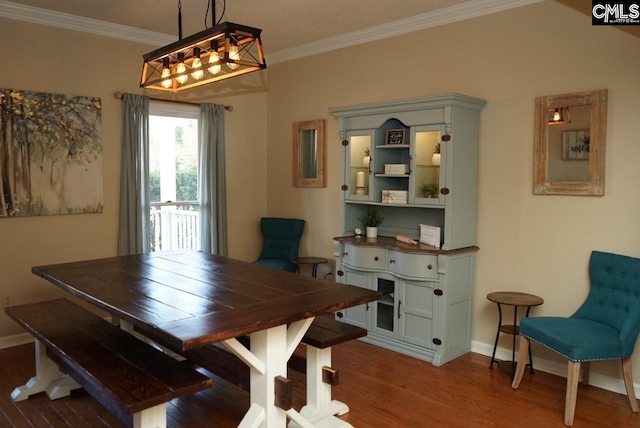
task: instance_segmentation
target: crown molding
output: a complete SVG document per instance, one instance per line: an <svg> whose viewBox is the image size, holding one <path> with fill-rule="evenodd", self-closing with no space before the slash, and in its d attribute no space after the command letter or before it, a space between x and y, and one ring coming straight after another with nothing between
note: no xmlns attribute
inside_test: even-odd
<svg viewBox="0 0 640 428"><path fill-rule="evenodd" d="M390 22L313 42L275 52L268 55L268 64L274 64L289 61L317 54L400 35L474 18L540 2L546 0L470 0L472 1L399 20Z"/></svg>
<svg viewBox="0 0 640 428"><path fill-rule="evenodd" d="M468 2L427 13L335 36L268 54L268 63L273 64L289 61L321 53L439 26L503 11L540 2L545 0L472 0ZM4 0L0 0L0 18L5 18L55 27L70 30L157 46L163 46L177 41L175 36L165 34L78 16L14 3Z"/></svg>
<svg viewBox="0 0 640 428"><path fill-rule="evenodd" d="M163 46L176 41L176 36L169 35L117 24L50 10L14 3L4 0L0 0L0 18L5 18L86 33L157 46Z"/></svg>

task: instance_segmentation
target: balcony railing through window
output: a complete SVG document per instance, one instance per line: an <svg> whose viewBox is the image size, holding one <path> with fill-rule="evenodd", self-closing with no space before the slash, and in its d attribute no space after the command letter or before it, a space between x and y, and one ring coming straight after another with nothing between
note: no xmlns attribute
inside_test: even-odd
<svg viewBox="0 0 640 428"><path fill-rule="evenodd" d="M163 203L150 203L151 243L150 247L152 252L161 251L166 251L178 249L187 249L200 250L200 223L199 202L163 202Z"/></svg>

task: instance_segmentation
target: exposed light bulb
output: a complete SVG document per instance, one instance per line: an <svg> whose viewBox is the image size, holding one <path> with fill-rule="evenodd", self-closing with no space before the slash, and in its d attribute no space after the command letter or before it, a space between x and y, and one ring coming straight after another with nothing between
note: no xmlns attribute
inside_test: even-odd
<svg viewBox="0 0 640 428"><path fill-rule="evenodd" d="M240 59L239 55L238 48L237 46L233 44L229 46L229 59L235 60L239 60ZM227 62L227 66L231 69L235 69L239 67L239 64Z"/></svg>
<svg viewBox="0 0 640 428"><path fill-rule="evenodd" d="M161 86L168 89L172 86L172 81L169 77L171 76L171 71L169 67L169 62L166 58L163 62L163 69L161 75L162 78L169 78L161 81Z"/></svg>
<svg viewBox="0 0 640 428"><path fill-rule="evenodd" d="M198 68L202 66L202 62L200 58L200 48L198 47L194 47L193 52L193 60L191 64L191 68L193 69ZM196 80L201 80L204 75L204 70L198 70L190 74Z"/></svg>
<svg viewBox="0 0 640 428"><path fill-rule="evenodd" d="M170 88L172 84L172 83L171 79L161 80L161 86L165 88ZM164 68L161 75L162 78L170 77L171 73L170 69L166 68Z"/></svg>
<svg viewBox="0 0 640 428"><path fill-rule="evenodd" d="M176 67L176 74L185 72L186 70L186 65L182 62L180 62ZM188 79L188 75L184 74L186 75L178 76L177 75L176 80L181 84L182 84L186 83Z"/></svg>
<svg viewBox="0 0 640 428"><path fill-rule="evenodd" d="M175 74L185 73L186 71L186 66L184 63L184 53L178 53L178 62L175 68ZM175 78L178 83L182 84L186 83L188 79L188 74L183 74L185 75L178 76Z"/></svg>
<svg viewBox="0 0 640 428"><path fill-rule="evenodd" d="M204 75L204 71L202 70L198 70L190 74L196 80L201 80ZM194 58L192 64L192 68L196 68L201 67L202 63L200 59L201 58Z"/></svg>
<svg viewBox="0 0 640 428"><path fill-rule="evenodd" d="M220 58L218 53L216 52L211 52L209 59L209 65L210 65L208 69L210 73L215 74L219 73L221 71Z"/></svg>

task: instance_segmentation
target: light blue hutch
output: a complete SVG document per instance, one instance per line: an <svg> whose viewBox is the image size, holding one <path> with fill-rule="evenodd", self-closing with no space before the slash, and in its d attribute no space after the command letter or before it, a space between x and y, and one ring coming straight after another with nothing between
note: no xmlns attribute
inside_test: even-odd
<svg viewBox="0 0 640 428"><path fill-rule="evenodd" d="M367 328L369 333L364 341L428 361L439 366L471 350L471 321L476 233L477 173L479 113L486 101L458 94L443 95L333 108L328 111L338 118L343 149L343 172L342 235L335 238L336 278L338 282L381 291L384 297L379 301L337 312L337 319ZM361 219L373 205L385 219L378 229L378 238L355 237L356 228L364 229ZM440 247L422 244L414 245L397 241L394 237L399 234L419 240L421 224L440 228Z"/></svg>

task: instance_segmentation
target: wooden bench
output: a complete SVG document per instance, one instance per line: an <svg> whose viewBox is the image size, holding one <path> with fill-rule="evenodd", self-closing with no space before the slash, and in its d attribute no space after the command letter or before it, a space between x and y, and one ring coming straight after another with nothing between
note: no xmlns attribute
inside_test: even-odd
<svg viewBox="0 0 640 428"><path fill-rule="evenodd" d="M325 317L317 317L300 342L307 345L306 358L295 353L288 362L288 368L307 374L307 403L300 412L309 422L314 423L329 416L346 414L350 409L343 403L331 399L331 387L339 383L339 372L331 367L331 347L367 335L366 329L341 322ZM191 362L200 366L231 383L249 392L250 369L239 358L219 345L209 346L179 353ZM249 345L248 337L238 338L248 349ZM291 422L290 427L297 427L295 423Z"/></svg>
<svg viewBox="0 0 640 428"><path fill-rule="evenodd" d="M51 399L67 396L72 389L82 387L128 427L166 427L166 403L174 398L209 388L212 380L183 362L179 362L155 348L143 342L98 316L65 299L60 299L25 305L5 308L5 313L36 338L36 376L25 385L14 390L12 397L14 401L19 401L39 392L46 392Z"/></svg>

